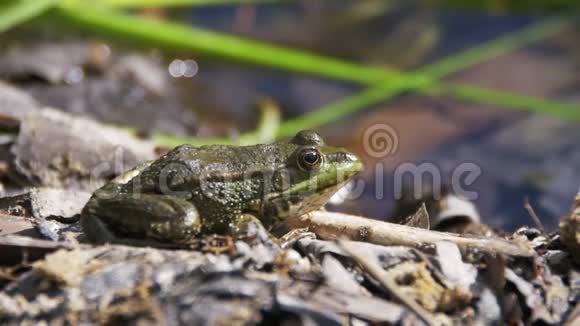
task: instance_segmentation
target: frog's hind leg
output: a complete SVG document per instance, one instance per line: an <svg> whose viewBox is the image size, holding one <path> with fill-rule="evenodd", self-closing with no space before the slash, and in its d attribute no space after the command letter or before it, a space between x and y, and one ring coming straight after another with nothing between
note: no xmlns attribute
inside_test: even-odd
<svg viewBox="0 0 580 326"><path fill-rule="evenodd" d="M170 244L186 244L195 240L201 229L201 219L194 205L186 200L171 196L152 194L117 194L113 196L97 195L93 196L82 212L81 225L89 241L96 243L119 243L137 245L149 245L156 246L161 243Z"/></svg>
<svg viewBox="0 0 580 326"><path fill-rule="evenodd" d="M80 220L83 231L85 237L88 242L100 244L109 243L117 243L117 238L106 226L98 217L89 214L83 213Z"/></svg>

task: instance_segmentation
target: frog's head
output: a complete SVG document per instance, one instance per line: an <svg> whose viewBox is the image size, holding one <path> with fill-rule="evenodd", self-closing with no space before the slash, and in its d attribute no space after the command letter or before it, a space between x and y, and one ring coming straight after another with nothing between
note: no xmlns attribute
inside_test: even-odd
<svg viewBox="0 0 580 326"><path fill-rule="evenodd" d="M270 217L279 220L289 216L299 216L323 206L337 190L343 186L356 174L362 170L363 166L359 158L345 149L327 146L319 135L312 131L299 131L289 142L285 144L286 160L284 168L274 172L273 185L274 191L268 195L263 203L264 213Z"/></svg>

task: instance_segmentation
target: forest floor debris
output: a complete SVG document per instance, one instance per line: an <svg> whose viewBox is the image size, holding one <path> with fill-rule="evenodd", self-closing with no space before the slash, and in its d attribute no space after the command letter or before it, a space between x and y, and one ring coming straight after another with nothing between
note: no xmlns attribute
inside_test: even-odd
<svg viewBox="0 0 580 326"><path fill-rule="evenodd" d="M384 245L342 240L299 240L293 248L283 249L268 240L264 230L257 225L252 235L244 239L232 239L232 249L219 252L210 250L172 250L109 245L95 247L68 241L48 241L13 235L0 236L0 245L6 253L18 246L44 249L44 254L35 256L36 263L26 261L3 268L0 274L0 322L7 324L34 323L42 320L51 323L109 323L113 322L187 324L191 322L245 324L287 321L325 323L338 326L348 322L367 324L386 322L436 325L513 322L559 324L578 317L573 308L579 304L580 280L577 263L555 233L544 246L537 246L530 255L511 255L492 250L460 250L461 245L440 237L430 246ZM415 228L416 232L435 232ZM515 240L501 240L509 244ZM435 233L436 238L446 234Z"/></svg>

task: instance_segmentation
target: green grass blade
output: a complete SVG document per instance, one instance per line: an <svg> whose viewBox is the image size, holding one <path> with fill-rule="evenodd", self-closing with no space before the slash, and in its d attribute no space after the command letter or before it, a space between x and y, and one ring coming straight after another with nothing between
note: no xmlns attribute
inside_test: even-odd
<svg viewBox="0 0 580 326"><path fill-rule="evenodd" d="M389 98L397 95L406 90L406 87L401 85L379 84L356 94L324 106L315 111L287 121L283 123L278 131L277 136L281 138L289 137L304 129L314 129L329 122L337 120L349 114L351 114L364 108L367 108L385 101Z"/></svg>
<svg viewBox="0 0 580 326"><path fill-rule="evenodd" d="M64 8L69 18L79 21L87 25L154 44L195 51L202 54L280 69L366 84L373 84L388 79L405 77L422 79L420 75L433 79L439 79L466 68L519 48L554 34L564 29L570 23L561 19L550 19L523 28L523 29L454 55L415 71L413 75L407 74L403 76L397 71L367 66L303 51L269 45L262 42L240 38L191 26L159 21L107 11L97 10L87 11L80 7L71 5Z"/></svg>
<svg viewBox="0 0 580 326"><path fill-rule="evenodd" d="M22 0L18 1L13 1L8 4L4 4L0 5L0 33L29 20L41 14L57 4L61 0Z"/></svg>
<svg viewBox="0 0 580 326"><path fill-rule="evenodd" d="M261 143L269 143L275 140L277 132L279 128L281 119L280 109L276 103L269 99L264 99L259 105L261 112L260 120L255 131L249 132L242 135L237 139L223 138L203 138L181 137L177 137L169 135L157 134L153 135L154 142L159 146L172 147L187 143L196 146L200 146L210 144L221 144L226 145L230 144L243 145L249 145Z"/></svg>
<svg viewBox="0 0 580 326"><path fill-rule="evenodd" d="M185 6L189 7L200 6L211 6L230 5L249 4L272 3L277 3L289 0L98 0L98 4L104 6L111 8L124 8L147 7L162 7Z"/></svg>
<svg viewBox="0 0 580 326"><path fill-rule="evenodd" d="M574 121L580 121L580 106L578 105L560 103L555 101L491 90L459 84L444 84L430 83L426 78L423 83L396 83L388 82L376 85L358 93L322 107L315 111L287 121L282 124L277 134L278 138L290 137L300 130L305 129L313 129L339 119L345 116L386 101L406 92L414 91L431 96L448 96L460 100L495 106L512 110L535 112Z"/></svg>
<svg viewBox="0 0 580 326"><path fill-rule="evenodd" d="M356 94L326 105L316 110L293 119L288 120L281 125L277 134L278 138L288 137L303 129L313 129L374 105L379 104L404 92L423 87L427 80L413 79L407 80L402 79L392 82L392 81L380 83Z"/></svg>
<svg viewBox="0 0 580 326"><path fill-rule="evenodd" d="M364 109L374 104L384 102L405 92L415 90L431 95L444 95L468 101L484 104L488 104L514 110L524 110L549 114L563 118L577 120L580 113L580 107L527 96L517 95L458 84L449 84L437 80L448 75L497 56L512 51L560 32L571 24L560 19L550 19L526 27L521 30L488 42L482 45L462 52L420 69L412 73L406 73L385 83L380 83L360 93L328 105L305 115L283 123L278 133L280 137L291 136L302 128L314 128L335 121L344 116Z"/></svg>
<svg viewBox="0 0 580 326"><path fill-rule="evenodd" d="M88 12L72 6L62 8L70 19L87 25L132 38L147 41L153 44L191 50L203 54L295 72L306 73L336 79L374 85L362 92L322 107L318 110L284 122L276 134L278 138L290 136L302 129L315 128L394 97L404 92L414 90L429 94L442 95L519 110L527 110L546 113L575 120L577 115L568 113L571 106L549 101L460 85L447 84L437 80L460 70L524 46L554 34L564 29L569 23L556 19L550 20L526 27L521 30L447 58L411 73L402 73L369 67L307 52L279 47L180 24L150 20L143 18L105 11L94 11ZM158 135L158 142L165 145L188 142L195 144L216 143L233 143L228 139L215 139L209 140L176 138L168 136ZM249 143L255 136L255 132L240 136Z"/></svg>
<svg viewBox="0 0 580 326"><path fill-rule="evenodd" d="M435 63L419 69L415 72L435 79L439 79L475 65L492 59L501 55L518 49L530 44L541 40L562 31L566 27L570 26L570 22L556 18L551 18L531 25L523 28L523 29L495 39L478 46L469 49L454 55L449 56Z"/></svg>
<svg viewBox="0 0 580 326"><path fill-rule="evenodd" d="M580 121L580 105L567 104L543 99L497 91L489 90L467 85L448 85L444 86L436 86L425 89L423 93L434 96L450 96L457 99L511 109L534 112L552 115L563 119Z"/></svg>
<svg viewBox="0 0 580 326"><path fill-rule="evenodd" d="M580 108L569 105L564 105L557 102L473 87L456 84L449 84L437 80L458 71L530 44L561 31L571 24L560 19L550 19L525 27L521 30L490 41L480 46L466 50L458 54L449 57L411 73L406 73L385 83L380 83L362 92L325 106L317 110L294 119L284 122L279 130L278 137L290 136L304 128L315 128L339 119L347 115L364 109L372 105L386 101L403 93L414 90L430 95L444 95L463 100L484 104L488 104L514 110L524 110L548 114L577 121Z"/></svg>
<svg viewBox="0 0 580 326"><path fill-rule="evenodd" d="M294 72L311 74L334 79L366 83L373 83L397 75L383 69L367 67L333 58L319 55L313 53L270 45L262 42L236 37L191 26L169 22L157 21L145 18L108 11L100 10L88 10L72 5L60 7L66 17L87 26L91 26L102 32L107 32L165 47L190 50L200 54L270 67Z"/></svg>
<svg viewBox="0 0 580 326"><path fill-rule="evenodd" d="M308 129L313 129L329 122L337 120L346 115L357 111L383 102L409 89L411 85L400 83L380 83L361 92L324 106L318 110L287 121L281 124L275 135L277 139L291 137L301 130ZM187 143L197 146L209 144L232 144L236 143L232 139L222 138L215 138L207 139L180 137L176 137L160 134L156 134L154 138L155 143L161 146L174 147L181 144ZM255 132L250 132L240 136L244 144L256 143Z"/></svg>
<svg viewBox="0 0 580 326"><path fill-rule="evenodd" d="M259 106L261 113L261 117L255 132L240 137L239 143L243 145L249 145L259 143L268 143L274 141L281 122L281 114L280 109L277 103L270 99L265 99L260 102Z"/></svg>

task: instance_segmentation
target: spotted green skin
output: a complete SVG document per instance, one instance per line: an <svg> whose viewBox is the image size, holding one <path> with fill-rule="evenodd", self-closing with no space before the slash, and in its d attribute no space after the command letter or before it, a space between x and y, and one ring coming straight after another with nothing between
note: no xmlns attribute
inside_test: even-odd
<svg viewBox="0 0 580 326"><path fill-rule="evenodd" d="M198 147L183 144L154 161L135 168L127 172L95 192L83 210L81 217L81 224L88 240L97 243L134 241L138 239L177 244L191 242L200 234L235 235L242 231L249 215L257 217L262 224L268 228L276 225L288 217L301 215L322 207L337 190L363 168L358 158L344 149L326 146L319 135L311 131L301 131L292 140L251 146L233 146L213 145ZM306 169L300 165L301 153L309 149L316 149L321 155L321 163L314 169Z"/></svg>

